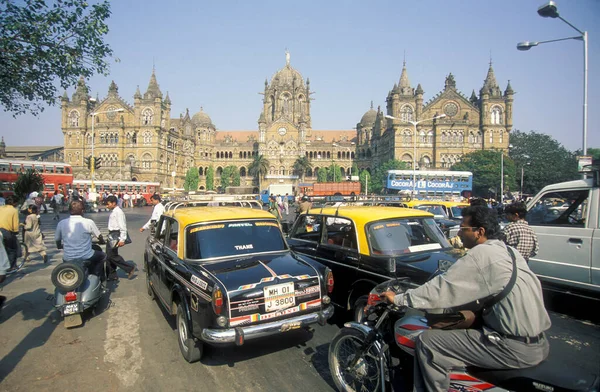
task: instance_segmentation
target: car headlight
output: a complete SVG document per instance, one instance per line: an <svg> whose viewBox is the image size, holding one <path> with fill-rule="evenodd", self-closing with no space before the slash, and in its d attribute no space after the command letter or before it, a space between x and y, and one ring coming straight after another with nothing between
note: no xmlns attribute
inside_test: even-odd
<svg viewBox="0 0 600 392"><path fill-rule="evenodd" d="M223 316L218 316L216 322L217 320L217 324L221 327L225 327L227 325L227 321L228 323L227 317Z"/></svg>

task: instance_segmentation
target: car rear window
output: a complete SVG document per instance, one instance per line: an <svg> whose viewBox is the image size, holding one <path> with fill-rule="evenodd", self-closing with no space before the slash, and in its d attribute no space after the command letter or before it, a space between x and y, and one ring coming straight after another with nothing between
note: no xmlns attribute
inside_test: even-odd
<svg viewBox="0 0 600 392"><path fill-rule="evenodd" d="M259 220L245 221L213 222L188 228L186 235L186 259L203 259L241 255L255 253L286 250L287 246L284 240L278 223L274 220Z"/></svg>
<svg viewBox="0 0 600 392"><path fill-rule="evenodd" d="M450 246L443 234L436 224L433 218L413 218L409 219L397 219L378 222L373 223L367 226L367 234L372 255L397 255L428 251L449 247Z"/></svg>

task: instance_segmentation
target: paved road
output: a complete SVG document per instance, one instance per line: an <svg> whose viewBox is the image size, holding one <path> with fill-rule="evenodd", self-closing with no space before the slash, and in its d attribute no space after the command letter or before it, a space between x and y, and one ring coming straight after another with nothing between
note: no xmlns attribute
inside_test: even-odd
<svg viewBox="0 0 600 392"><path fill-rule="evenodd" d="M134 280L127 280L122 273L120 282L109 285L110 293L93 316L87 317L83 327L68 330L63 327L61 317L52 307L53 286L50 281L51 270L61 261L54 244L54 228L56 224L50 216L42 215L42 227L45 233L51 263L45 266L37 255L24 269L7 280L2 293L8 300L0 316L0 391L24 391L89 390L96 386L109 391L174 391L198 389L220 391L334 391L328 369L327 360L327 346L339 328L333 323L317 328L312 332L294 331L280 337L251 342L242 347L209 348L200 364L187 364L179 354L174 322L158 305L147 297L142 266L142 254L146 233L142 234L137 230L151 214L148 207L126 210L132 243L120 252L126 259L135 261L140 269ZM552 313L553 326L549 334L553 352L563 358L566 364L597 372L600 361L600 316L597 311L598 304L583 302L577 299L549 297L549 301L557 303L562 313L575 311L574 315L581 318L593 313L596 320L580 321L566 314ZM89 214L105 233L108 213Z"/></svg>

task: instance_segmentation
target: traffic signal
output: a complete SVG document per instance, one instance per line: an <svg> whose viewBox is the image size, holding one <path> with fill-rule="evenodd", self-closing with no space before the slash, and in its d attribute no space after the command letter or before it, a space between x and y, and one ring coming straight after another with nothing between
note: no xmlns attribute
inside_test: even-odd
<svg viewBox="0 0 600 392"><path fill-rule="evenodd" d="M101 157L95 157L94 160L94 167L96 170L100 168L101 167L101 163L102 159Z"/></svg>
<svg viewBox="0 0 600 392"><path fill-rule="evenodd" d="M87 166L88 170L91 170L91 157L86 157L85 160L85 165Z"/></svg>

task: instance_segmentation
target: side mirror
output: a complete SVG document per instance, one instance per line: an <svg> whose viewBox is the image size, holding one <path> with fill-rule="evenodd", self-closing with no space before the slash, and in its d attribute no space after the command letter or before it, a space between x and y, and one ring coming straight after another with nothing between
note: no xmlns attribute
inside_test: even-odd
<svg viewBox="0 0 600 392"><path fill-rule="evenodd" d="M389 258L388 261L388 269L389 273L394 274L396 273L396 260L393 258Z"/></svg>

